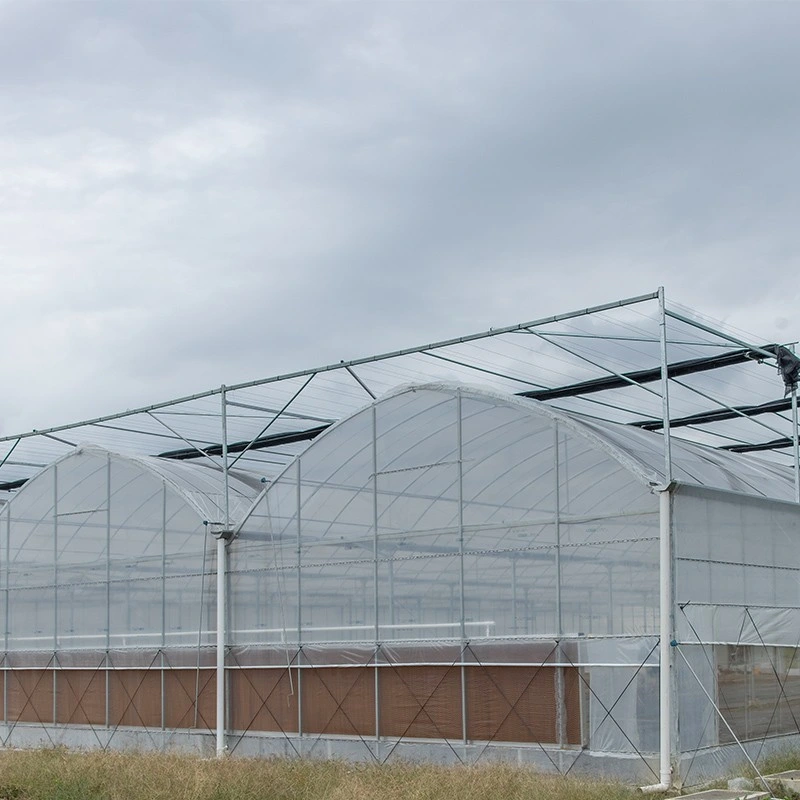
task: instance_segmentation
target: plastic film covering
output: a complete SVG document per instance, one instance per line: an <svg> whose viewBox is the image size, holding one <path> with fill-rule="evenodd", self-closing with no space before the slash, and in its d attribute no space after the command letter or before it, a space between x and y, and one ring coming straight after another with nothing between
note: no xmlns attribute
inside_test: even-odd
<svg viewBox="0 0 800 800"><path fill-rule="evenodd" d="M752 456L744 456L697 444L673 437L671 447L673 478L684 483L731 491L744 494L790 501L794 499L794 474L791 468ZM664 483L664 453L663 436L637 427L570 415L588 431L594 432L608 444L639 464L643 473L650 475L655 482Z"/></svg>
<svg viewBox="0 0 800 800"><path fill-rule="evenodd" d="M657 749L657 703L653 714L653 675L657 686L658 576L658 509L647 482L628 460L577 424L538 406L483 393L441 386L407 389L381 399L320 436L268 489L230 547L232 643L229 660L234 726L240 732L264 731L312 737L302 752L315 752L323 746L314 737L349 735L365 742L376 740L437 740L451 744L506 742L630 755Z"/></svg>
<svg viewBox="0 0 800 800"><path fill-rule="evenodd" d="M681 762L684 781L696 781L731 762L725 746L740 742L759 742L757 758L770 738L800 733L800 686L798 648L800 641L800 598L798 594L800 523L800 508L794 503L763 499L699 487L679 486L673 497L673 530L675 569L675 628L679 644L676 651L681 751L690 755Z"/></svg>
<svg viewBox="0 0 800 800"><path fill-rule="evenodd" d="M798 591L800 572L800 506L682 485L675 493L673 503L676 627L680 641L687 643L795 646L800 640L800 595Z"/></svg>
<svg viewBox="0 0 800 800"><path fill-rule="evenodd" d="M38 475L3 509L4 522L0 527L5 564L0 574L7 595L5 650L90 650L98 648L197 646L200 627L206 628L199 643L209 643L208 613L214 604L213 582L205 579L202 572L213 573L215 567L213 546L205 554L207 531L194 506L153 470L143 468L140 462L94 448L79 448Z"/></svg>
<svg viewBox="0 0 800 800"><path fill-rule="evenodd" d="M657 506L654 496L606 451L525 406L449 389L415 389L389 396L323 434L269 489L230 549L234 643L375 641L552 635L556 633L627 634L655 633L657 626Z"/></svg>

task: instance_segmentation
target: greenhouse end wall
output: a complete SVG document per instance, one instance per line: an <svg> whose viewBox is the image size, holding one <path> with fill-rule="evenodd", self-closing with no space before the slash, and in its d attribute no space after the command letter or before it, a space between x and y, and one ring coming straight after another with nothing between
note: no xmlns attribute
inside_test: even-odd
<svg viewBox="0 0 800 800"><path fill-rule="evenodd" d="M556 764L588 761L588 749L628 756L642 746L657 750L657 706L653 712L649 688L657 664L658 596L658 502L615 458L555 418L490 396L419 387L381 400L321 436L271 487L231 547L232 640L247 651L250 665L265 667L279 657L297 667L298 707L280 725L287 732L334 733L352 735L367 759L377 745L385 755L404 752L406 740L438 740L452 758L471 759L498 746L528 745L518 752ZM333 717L317 720L304 702L309 694L335 706ZM277 720L261 715L260 723L275 731ZM264 699L268 683L263 688L251 691Z"/></svg>
<svg viewBox="0 0 800 800"><path fill-rule="evenodd" d="M532 402L459 387L433 385L397 390L330 428L269 485L243 473L228 475L231 515L226 523L224 476L211 468L79 448L35 477L0 513L0 600L5 621L1 741L10 747L55 742L81 746L181 747L213 753L216 718L216 541L212 532L236 531L227 544L224 728L228 753L390 760L408 758L470 763L499 758L563 772L593 772L651 783L659 770L659 501L652 488L664 482L652 464L664 461L662 436L569 415ZM744 711L767 683L742 680L771 664L791 677L785 693L794 692L790 647L800 639L796 582L797 505L758 498L757 480L775 478L774 470L750 463L734 476L732 456L675 444L676 475L737 489L737 493L679 485L674 497L676 734L673 744L684 782L711 771L732 753L712 704L723 692ZM784 735L794 712L791 701L772 727L745 715L744 731ZM757 546L773 548L760 562Z"/></svg>
<svg viewBox="0 0 800 800"><path fill-rule="evenodd" d="M800 582L800 507L795 503L735 492L684 485L677 488L674 498L676 668L678 672L681 767L682 779L691 783L719 774L746 759L743 750L754 760L773 750L800 746Z"/></svg>

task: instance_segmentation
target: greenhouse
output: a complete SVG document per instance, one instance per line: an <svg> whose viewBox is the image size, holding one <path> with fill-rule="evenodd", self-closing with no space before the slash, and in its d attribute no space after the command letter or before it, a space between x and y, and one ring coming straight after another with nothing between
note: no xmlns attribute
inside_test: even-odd
<svg viewBox="0 0 800 800"><path fill-rule="evenodd" d="M220 444L199 430L180 430L150 408L138 413L169 428L186 447L152 456L114 442L66 441L53 461L5 486L10 498L0 509L0 595L4 626L1 742L6 746L136 747L226 754L472 763L496 758L564 773L612 774L657 787L696 783L745 758L755 763L771 749L800 741L800 506L797 501L796 420L788 438L795 448L785 461L749 451L767 449L741 437L729 447L674 435L691 415L691 426L759 415L731 402L681 418L646 415L635 424L552 400L634 389L651 378L613 369L611 385L596 376L560 387L525 391L455 375L382 387L347 365L342 370L363 395L335 419L294 403L311 379L293 375L290 392L270 405L271 421L238 440L232 411L258 404L223 387ZM722 350L711 369L754 368L783 354L772 345L740 358L741 348ZM675 376L691 371L664 361L654 373L661 405ZM303 418L314 435L272 424ZM152 438L157 431L126 421L126 429ZM73 429L123 428L105 419ZM771 415L797 411L793 394ZM663 327L655 352L671 341ZM20 435L2 462L13 462Z"/></svg>

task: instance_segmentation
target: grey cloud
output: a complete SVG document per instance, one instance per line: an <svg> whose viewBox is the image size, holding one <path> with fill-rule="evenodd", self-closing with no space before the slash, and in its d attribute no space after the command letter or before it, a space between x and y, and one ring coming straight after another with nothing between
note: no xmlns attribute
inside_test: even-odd
<svg viewBox="0 0 800 800"><path fill-rule="evenodd" d="M405 3L401 4L11 3L0 6L0 259L6 290L0 301L7 336L24 343L5 366L9 385L3 424L32 426L271 373L538 316L667 285L672 297L765 334L792 315L797 302L795 227L800 166L796 152L799 7L788 4L647 4ZM63 386L55 411L47 387Z"/></svg>

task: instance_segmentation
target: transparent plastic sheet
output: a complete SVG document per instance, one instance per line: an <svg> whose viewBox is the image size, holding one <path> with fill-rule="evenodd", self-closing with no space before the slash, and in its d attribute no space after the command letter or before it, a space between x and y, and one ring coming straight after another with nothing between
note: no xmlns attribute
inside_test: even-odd
<svg viewBox="0 0 800 800"><path fill-rule="evenodd" d="M674 664L677 692L680 748L683 753L694 755L706 748L712 747L718 743L719 716L709 701L703 689L713 697L716 695L715 656L711 647L698 645L690 646L681 645L681 652L691 666L695 674L691 672L682 657L676 657ZM681 761L681 780L689 784L696 783L696 769L699 765L690 757Z"/></svg>
<svg viewBox="0 0 800 800"><path fill-rule="evenodd" d="M680 656L676 661L679 696L680 747L684 753L680 766L684 780L692 784L745 758L735 740L741 741L753 759L800 729L800 680L797 676L800 615L797 582L800 572L800 556L796 545L800 531L800 509L797 505L697 487L679 486L674 499L674 528L676 601L675 624Z"/></svg>
<svg viewBox="0 0 800 800"><path fill-rule="evenodd" d="M298 618L302 620L304 642L373 640L377 612L379 641L462 637L461 604L467 637L570 633L649 633L656 626L657 518L655 498L603 450L592 447L548 415L532 414L530 409L464 393L459 404L452 389L426 387L388 397L343 422L322 437L271 486L231 548L231 578L234 595L234 640L243 644L253 635L264 641L297 641ZM273 610L282 607L283 632ZM462 460L456 458L460 440Z"/></svg>
<svg viewBox="0 0 800 800"><path fill-rule="evenodd" d="M656 637L634 637L626 639L610 639L587 640L580 642L582 672L585 676L585 697L588 704L588 746L592 751L653 754L658 748L659 709L658 704L658 650Z"/></svg>
<svg viewBox="0 0 800 800"><path fill-rule="evenodd" d="M681 641L686 643L771 645L794 648L800 640L800 608L768 608L740 605L716 606L712 604L685 605L676 613L676 629Z"/></svg>
<svg viewBox="0 0 800 800"><path fill-rule="evenodd" d="M695 487L680 486L675 494L673 512L675 559L675 603L683 612L676 615L680 641L688 642L737 642L745 635L750 641L756 633L745 609L749 609L765 643L788 645L800 641L797 582L800 577L800 507L792 503L784 503Z"/></svg>

